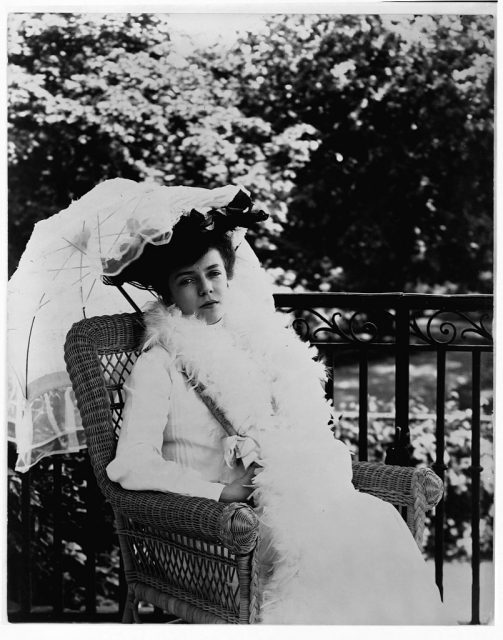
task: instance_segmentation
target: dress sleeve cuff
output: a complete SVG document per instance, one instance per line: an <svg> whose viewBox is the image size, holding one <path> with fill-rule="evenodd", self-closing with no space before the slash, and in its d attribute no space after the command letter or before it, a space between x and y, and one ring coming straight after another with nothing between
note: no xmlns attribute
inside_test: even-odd
<svg viewBox="0 0 503 640"><path fill-rule="evenodd" d="M209 495L205 496L211 500L214 500L219 501L223 491L225 487L225 484L221 484L220 482L211 482L210 485L212 485L208 488L209 490Z"/></svg>
<svg viewBox="0 0 503 640"><path fill-rule="evenodd" d="M168 491L188 496L208 498L218 501L225 485L204 480L196 470L184 468L173 462L165 460L148 446L143 447L139 446L128 451L111 461L107 467L107 474L112 481L117 482L124 488L128 490L143 490Z"/></svg>

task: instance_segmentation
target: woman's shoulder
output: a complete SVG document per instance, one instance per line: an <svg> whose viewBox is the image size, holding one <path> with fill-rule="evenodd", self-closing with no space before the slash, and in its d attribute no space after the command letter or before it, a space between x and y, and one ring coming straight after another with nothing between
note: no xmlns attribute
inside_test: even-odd
<svg viewBox="0 0 503 640"><path fill-rule="evenodd" d="M171 309L161 302L157 301L149 306L144 313L144 323L145 327L144 336L144 344L143 349L147 350L155 345L159 345L167 342L166 335L170 325L172 316Z"/></svg>
<svg viewBox="0 0 503 640"><path fill-rule="evenodd" d="M144 346L141 351L138 357L138 361L149 362L156 361L160 361L164 362L172 359L169 352L162 344L158 343L151 343Z"/></svg>
<svg viewBox="0 0 503 640"><path fill-rule="evenodd" d="M155 387L159 384L165 385L172 384L174 372L173 365L173 360L168 352L160 345L154 344L140 352L134 364L127 383L129 387L141 386L142 388L151 386Z"/></svg>
<svg viewBox="0 0 503 640"><path fill-rule="evenodd" d="M176 338L180 331L181 316L181 312L177 309L173 305L169 307L159 301L153 304L144 312L144 321L145 325L144 338L142 350L145 353L152 353L152 357L156 359L161 359L172 367L180 350Z"/></svg>
<svg viewBox="0 0 503 640"><path fill-rule="evenodd" d="M160 344L151 344L141 350L133 367L136 369L143 367L164 366L166 369L171 360L170 355Z"/></svg>

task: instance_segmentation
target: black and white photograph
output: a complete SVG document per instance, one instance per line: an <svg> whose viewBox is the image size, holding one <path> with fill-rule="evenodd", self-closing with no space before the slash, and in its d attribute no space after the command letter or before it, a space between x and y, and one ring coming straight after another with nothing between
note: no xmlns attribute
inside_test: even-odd
<svg viewBox="0 0 503 640"><path fill-rule="evenodd" d="M343 626L428 628L495 627L494 272L496 2L433 2L244 4L12 5L5 13L6 62L6 353L6 596L2 605L11 633L53 623L94 623L92 629L132 630L140 622L159 633L162 625L278 625Z"/></svg>

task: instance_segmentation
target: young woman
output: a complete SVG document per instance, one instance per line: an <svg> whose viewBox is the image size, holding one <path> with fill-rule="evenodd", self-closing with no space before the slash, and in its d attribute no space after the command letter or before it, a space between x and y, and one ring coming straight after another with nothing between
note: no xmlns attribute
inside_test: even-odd
<svg viewBox="0 0 503 640"><path fill-rule="evenodd" d="M405 523L391 505L356 491L351 482L351 459L347 448L333 437L328 425L333 415L323 393L324 367L313 359L315 352L299 340L292 330L283 327L284 317L275 313L265 277L245 243L235 252L229 230L215 218L212 230L201 226L199 216L189 215L176 224L171 242L158 248L147 244L142 255L117 277L155 291L160 299L147 314L145 344L127 383L127 401L116 456L107 469L109 477L127 489L170 491L228 502L252 500L259 515L262 530L259 551L261 571L261 621L267 623L306 624L446 624L450 622L445 614L435 584ZM210 402L223 412L240 436L228 436L194 385L202 385ZM239 226L248 226L244 216Z"/></svg>
<svg viewBox="0 0 503 640"><path fill-rule="evenodd" d="M227 502L246 501L252 490L252 481L258 457L258 446L247 439L246 469L241 457L231 466L229 456L224 460L224 432L192 388L187 376L186 350L201 350L197 360L211 359L225 364L231 354L227 351L219 352L214 348L222 331L224 314L229 304L229 289L235 262L235 253L230 238L223 233L211 231L204 233L193 232L198 223L191 224L186 218L180 223L176 235L169 244L158 247L147 245L141 258L121 273L120 280L130 279L142 286L154 289L162 301L153 307L147 317L147 337L142 355L138 360L126 386L128 393L123 423L115 460L107 467L110 478L128 489L168 490ZM192 374L196 364L191 362ZM241 388L247 388L244 379Z"/></svg>

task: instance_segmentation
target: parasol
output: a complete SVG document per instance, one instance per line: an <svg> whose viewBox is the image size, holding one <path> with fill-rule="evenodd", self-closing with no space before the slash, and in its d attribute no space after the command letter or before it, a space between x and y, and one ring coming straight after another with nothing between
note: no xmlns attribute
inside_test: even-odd
<svg viewBox="0 0 503 640"><path fill-rule="evenodd" d="M212 189L189 187L168 187L118 178L101 183L66 209L36 225L18 266L8 285L8 399L9 439L16 442L18 455L16 470L26 471L42 458L51 454L72 452L85 447L83 430L64 362L63 347L66 335L72 324L82 318L130 311L132 307L142 309L154 299L152 293L124 285L120 287L105 286L103 276L115 276L142 253L145 244L165 244L170 241L174 227L181 217L195 211L204 216L216 210L232 216L252 209L248 192L241 187L233 185ZM233 234L239 249L242 276L245 282L250 272L259 272L258 262L244 239L244 230L240 229Z"/></svg>

